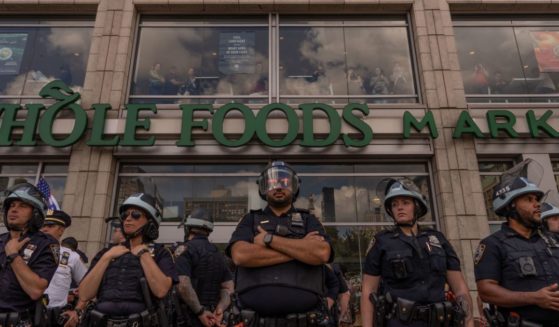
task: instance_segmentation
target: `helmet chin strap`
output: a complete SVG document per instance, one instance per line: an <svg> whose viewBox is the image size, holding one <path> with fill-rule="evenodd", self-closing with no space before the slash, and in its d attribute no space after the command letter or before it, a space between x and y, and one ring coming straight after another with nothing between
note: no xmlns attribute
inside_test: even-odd
<svg viewBox="0 0 559 327"><path fill-rule="evenodd" d="M140 235L144 234L145 229L146 229L148 224L146 224L139 228L135 231L129 234L128 234L124 232L124 228L122 229L122 233L128 241Z"/></svg>
<svg viewBox="0 0 559 327"><path fill-rule="evenodd" d="M6 227L9 230L7 231L11 231L22 232L26 230L26 228L24 228L10 224L7 224Z"/></svg>

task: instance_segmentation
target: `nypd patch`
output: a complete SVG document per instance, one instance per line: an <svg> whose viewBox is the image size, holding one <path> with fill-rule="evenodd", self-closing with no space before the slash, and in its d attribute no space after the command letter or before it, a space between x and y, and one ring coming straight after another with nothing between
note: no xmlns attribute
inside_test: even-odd
<svg viewBox="0 0 559 327"><path fill-rule="evenodd" d="M70 257L70 253L66 251L64 251L63 253L62 251L62 256L60 260L60 265L68 265L69 257Z"/></svg>
<svg viewBox="0 0 559 327"><path fill-rule="evenodd" d="M376 238L374 237L372 237L371 241L370 241L368 246L366 252L367 253L373 248L376 242Z"/></svg>
<svg viewBox="0 0 559 327"><path fill-rule="evenodd" d="M49 245L50 250L53 256L56 263L56 265L58 265L60 260L60 245L58 244L53 244Z"/></svg>
<svg viewBox="0 0 559 327"><path fill-rule="evenodd" d="M486 247L486 245L482 243L480 243L477 248L475 253L474 260L474 264L476 265L482 260Z"/></svg>

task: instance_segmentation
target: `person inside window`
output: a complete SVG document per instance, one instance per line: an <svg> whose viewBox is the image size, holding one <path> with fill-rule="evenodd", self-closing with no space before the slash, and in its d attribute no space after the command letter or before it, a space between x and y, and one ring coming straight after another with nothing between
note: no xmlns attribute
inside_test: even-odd
<svg viewBox="0 0 559 327"><path fill-rule="evenodd" d="M161 66L159 63L155 63L151 68L149 72L149 76L148 93L151 95L158 95L163 93L163 88L165 84L165 79L162 74L161 71Z"/></svg>

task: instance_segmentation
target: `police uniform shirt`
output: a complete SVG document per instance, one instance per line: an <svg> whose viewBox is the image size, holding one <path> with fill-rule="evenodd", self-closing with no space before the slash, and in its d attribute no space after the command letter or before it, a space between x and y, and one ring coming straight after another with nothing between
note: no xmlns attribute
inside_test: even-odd
<svg viewBox="0 0 559 327"><path fill-rule="evenodd" d="M327 297L335 301L337 300L337 297L340 292L340 284L338 279L333 269L325 265L324 266L325 277L326 295Z"/></svg>
<svg viewBox="0 0 559 327"><path fill-rule="evenodd" d="M371 241L364 266L364 273L373 276L381 276L384 292L390 292L394 299L399 297L422 304L432 303L444 301L444 292L447 270L460 271L460 261L454 250L442 233L431 229L419 231L415 241L413 236L407 236L398 228L393 230L380 231Z"/></svg>
<svg viewBox="0 0 559 327"><path fill-rule="evenodd" d="M338 280L339 284L339 289L338 294L342 294L348 291L349 291L349 289L346 281L338 264L332 264L332 267L335 274Z"/></svg>
<svg viewBox="0 0 559 327"><path fill-rule="evenodd" d="M256 287L243 293L239 294L241 304L250 308L265 316L272 316L300 312L305 312L309 309L313 309L317 302L316 294L295 287L275 286L266 286ZM244 241L252 243L257 231L255 224L255 219L260 219L260 225L266 230L270 232L274 231L279 224L285 226L289 223L291 216L300 213L306 217L304 234L316 231L327 241L330 246L331 250L329 262L333 262L334 252L331 245L331 241L324 228L315 216L303 210L293 208L285 214L279 217L267 206L260 214L250 213L244 216L239 223L233 233L226 251L227 255L231 258L231 248L234 243L238 241Z"/></svg>
<svg viewBox="0 0 559 327"><path fill-rule="evenodd" d="M139 258L130 252L128 252L117 258L113 259L105 271L97 295L98 301L95 309L110 316L124 316L140 312L146 309L145 301L143 296L140 279L145 276ZM173 284L178 283L178 278L175 267L174 259L169 249L160 244L149 244L148 247L154 260L163 273L172 279ZM111 248L101 250L92 261L89 271L93 269L103 254Z"/></svg>
<svg viewBox="0 0 559 327"><path fill-rule="evenodd" d="M78 284L87 272L87 268L81 259L79 254L67 247L61 246L60 249L60 258L58 267L45 293L49 296L48 308L62 307L66 305L68 294L72 281L76 282Z"/></svg>
<svg viewBox="0 0 559 327"><path fill-rule="evenodd" d="M474 260L476 281L487 279L497 281L499 285L511 291L526 292L535 291L559 282L559 248L552 248L548 250L548 246L538 233L533 233L528 240L509 227L507 223L503 223L500 230L487 237L480 242ZM498 308L506 318L510 311L518 313L522 318L536 322L559 322L559 311L550 310L533 305L511 308Z"/></svg>
<svg viewBox="0 0 559 327"><path fill-rule="evenodd" d="M20 249L19 254L31 270L41 278L50 282L58 266L59 250L59 244L57 240L50 236L41 232L28 233L26 236L31 240ZM22 312L33 307L34 302L23 289L19 283L11 266L6 261L5 245L9 241L10 233L0 234L0 312Z"/></svg>
<svg viewBox="0 0 559 327"><path fill-rule="evenodd" d="M178 275L188 276L191 280L196 292L200 290L196 284L196 280L203 280L207 282L215 283L217 285L200 285L201 289L205 286L209 289L221 289L221 283L233 280L231 273L227 267L224 256L219 251L215 245L211 244L205 236L195 236L194 238L185 243L183 252L176 258L176 266ZM218 253L217 259L221 262L208 262L212 267L201 267L202 256L210 256L214 253ZM216 292L217 298L211 301L215 303L202 303L209 301L203 294L197 294L202 305L215 305L219 300L219 292ZM202 271L197 269L204 269L207 271ZM216 269L216 271L208 271L212 269ZM201 273L205 276L200 276Z"/></svg>

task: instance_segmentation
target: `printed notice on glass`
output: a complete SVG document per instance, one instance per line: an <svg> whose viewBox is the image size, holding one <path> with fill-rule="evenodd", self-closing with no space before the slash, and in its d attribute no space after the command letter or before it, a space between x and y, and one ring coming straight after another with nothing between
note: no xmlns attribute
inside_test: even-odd
<svg viewBox="0 0 559 327"><path fill-rule="evenodd" d="M219 71L224 74L232 74L236 73L245 74L253 74L255 71L255 52L254 48L255 42L255 32L221 32L219 38Z"/></svg>
<svg viewBox="0 0 559 327"><path fill-rule="evenodd" d="M559 72L559 32L553 31L537 31L529 33L534 43L534 51L536 59L537 60L540 72Z"/></svg>
<svg viewBox="0 0 559 327"><path fill-rule="evenodd" d="M25 49L28 37L28 33L0 33L0 75L16 75L20 73L21 64Z"/></svg>

